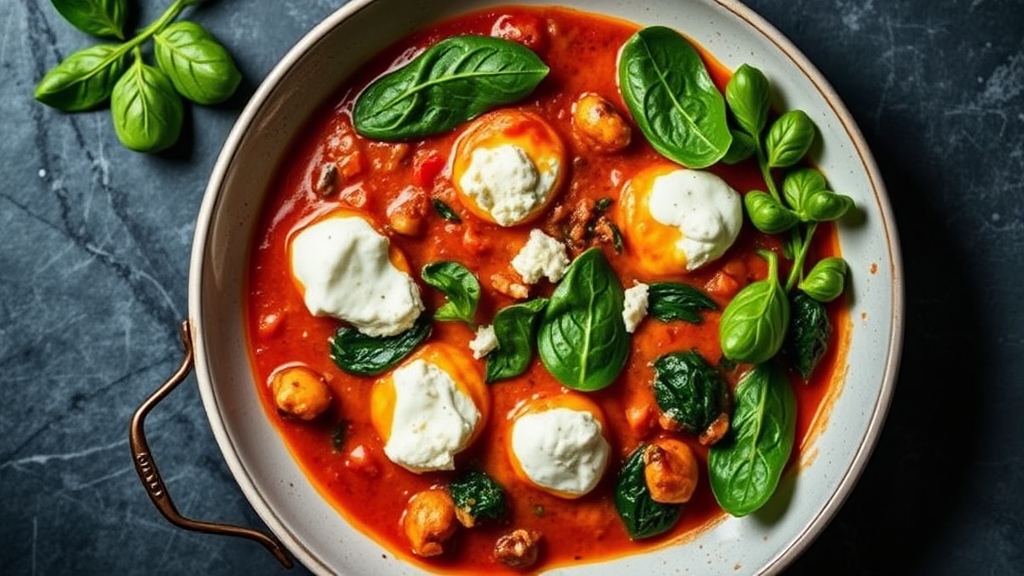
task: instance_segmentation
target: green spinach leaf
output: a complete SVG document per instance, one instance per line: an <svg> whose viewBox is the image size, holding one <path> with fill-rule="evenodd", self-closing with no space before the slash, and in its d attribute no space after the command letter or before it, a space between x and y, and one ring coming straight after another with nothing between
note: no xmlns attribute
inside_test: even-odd
<svg viewBox="0 0 1024 576"><path fill-rule="evenodd" d="M729 150L732 136L727 122L725 100L714 84L697 50L678 32L663 26L643 28L627 40L620 52L618 64L619 88L624 100L639 128L657 151L669 159L690 168L705 168L719 161Z"/></svg>
<svg viewBox="0 0 1024 576"><path fill-rule="evenodd" d="M624 366L630 349L629 338L622 316L624 293L621 283L600 248L591 248L576 258L570 265L564 277L552 293L538 332L538 348L540 359L549 372L566 387L578 390L591 391L606 387L616 379Z"/></svg>
<svg viewBox="0 0 1024 576"><path fill-rule="evenodd" d="M669 322L677 320L698 324L702 321L701 312L708 310L715 310L719 307L709 296L697 288L687 284L671 282L654 282L649 285L648 292L648 314L661 322Z"/></svg>
<svg viewBox="0 0 1024 576"><path fill-rule="evenodd" d="M466 267L456 261L438 261L426 265L423 269L421 275L426 283L442 291L447 296L447 302L437 309L434 316L436 320L447 321L461 321L473 326L475 322L475 315L481 292L479 281Z"/></svg>
<svg viewBox="0 0 1024 576"><path fill-rule="evenodd" d="M389 369L411 353L417 346L428 338L431 332L431 322L427 315L423 313L409 330L393 336L380 337L368 336L349 326L341 326L330 339L330 357L339 368L348 373L363 376L371 376L379 374Z"/></svg>
<svg viewBox="0 0 1024 576"><path fill-rule="evenodd" d="M46 74L36 87L34 96L38 101L65 112L76 112L91 109L105 102L110 96L115 84L124 72L126 64L126 52L121 45L109 44L101 44L80 50L70 55Z"/></svg>
<svg viewBox="0 0 1024 576"><path fill-rule="evenodd" d="M223 102L234 93L241 80L241 74L227 50L204 28L192 22L180 21L170 25L154 36L154 50L157 64L170 78L178 92L186 98L199 104L208 105Z"/></svg>
<svg viewBox="0 0 1024 576"><path fill-rule="evenodd" d="M88 34L99 37L113 37L121 40L125 40L124 29L127 12L127 0L52 0L52 4L64 19L80 30Z"/></svg>
<svg viewBox="0 0 1024 576"><path fill-rule="evenodd" d="M774 493L790 456L794 444L796 415L796 399L790 383L784 372L772 362L758 365L741 380L735 391L735 406L729 435L709 449L708 461L710 485L718 503L727 512L735 516L744 516L758 509L766 503Z"/></svg>
<svg viewBox="0 0 1024 576"><path fill-rule="evenodd" d="M616 509L631 539L636 540L653 537L670 530L677 523L684 505L659 503L652 499L646 481L644 470L645 465L643 455L647 446L642 444L630 454L618 476L615 491L615 499Z"/></svg>
<svg viewBox="0 0 1024 576"><path fill-rule="evenodd" d="M827 351L831 334L831 323L824 305L815 299L802 292L795 292L792 297L791 307L792 313L785 349L792 365L806 382L809 378Z"/></svg>
<svg viewBox="0 0 1024 576"><path fill-rule="evenodd" d="M166 149L175 143L180 135L184 116L183 105L169 78L157 68L144 63L140 57L136 57L132 66L117 82L111 95L111 110L115 132L124 146L138 152L156 152Z"/></svg>
<svg viewBox="0 0 1024 576"><path fill-rule="evenodd" d="M528 96L550 70L531 50L516 42L495 37L468 35L445 39L432 46L404 66L375 80L357 98L353 112L353 123L357 132L367 137L389 141L413 139L446 132L483 113L499 106L516 102Z"/></svg>
<svg viewBox="0 0 1024 576"><path fill-rule="evenodd" d="M510 306L497 311L493 321L493 326L499 347L487 354L486 367L486 382L491 383L521 375L528 368L534 352L534 340L542 313L548 302L547 298L539 298Z"/></svg>
<svg viewBox="0 0 1024 576"><path fill-rule="evenodd" d="M653 387L656 402L664 414L683 429L694 434L701 434L726 411L728 390L720 374L695 351L668 353L654 361L655 376Z"/></svg>

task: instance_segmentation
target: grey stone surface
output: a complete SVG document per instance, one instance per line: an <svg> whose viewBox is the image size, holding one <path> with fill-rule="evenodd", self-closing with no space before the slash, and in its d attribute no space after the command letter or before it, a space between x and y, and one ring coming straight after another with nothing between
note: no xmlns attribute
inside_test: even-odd
<svg viewBox="0 0 1024 576"><path fill-rule="evenodd" d="M281 56L341 1L244 2L210 1L191 12L232 50L246 78L235 99L214 108L189 107L182 143L162 155L137 155L118 145L106 110L66 116L32 100L33 85L60 59L93 41L66 24L45 0L4 0L0 5L0 538L0 574L302 574L303 567L284 572L267 553L251 542L183 531L168 524L150 503L132 467L126 434L131 413L175 368L181 357L176 324L187 316L187 273L194 221L214 158L246 99ZM904 252L907 295L906 341L896 394L883 436L862 479L831 525L790 569L791 574L1011 574L1024 564L1024 217L1024 0L953 1L753 0L747 3L790 38L828 78L853 113L878 159L894 205ZM260 524L223 463L191 377L147 420L150 441L180 510L193 517L256 526ZM139 20L145 21L170 2L146 3Z"/></svg>

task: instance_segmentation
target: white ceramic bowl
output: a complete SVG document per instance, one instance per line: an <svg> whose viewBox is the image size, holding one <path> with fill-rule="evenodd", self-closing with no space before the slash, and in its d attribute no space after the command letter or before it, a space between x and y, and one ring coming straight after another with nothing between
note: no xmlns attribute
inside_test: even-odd
<svg viewBox="0 0 1024 576"><path fill-rule="evenodd" d="M894 385L902 339L903 301L900 253L890 205L874 161L856 125L837 95L811 63L772 26L740 3L724 0L571 0L560 3L646 25L669 25L696 40L730 69L747 62L765 71L784 107L804 109L819 126L824 144L814 159L836 190L853 197L865 218L840 228L841 249L851 268L848 289L852 334L842 382L836 382L832 407L811 445L803 449L800 466L784 475L780 491L764 511L741 519L731 518L686 543L608 562L554 570L558 574L618 574L776 573L788 564L821 532L849 494L866 463L880 433ZM283 59L260 86L230 134L212 174L197 223L190 271L189 310L195 349L195 369L204 405L220 448L242 491L268 526L306 567L320 574L418 574L421 569L397 559L348 524L319 495L303 475L265 415L255 391L244 330L243 285L250 240L261 209L261 199L287 146L315 111L360 64L393 41L427 23L470 10L506 3L483 0L408 2L404 0L353 0L312 30Z"/></svg>

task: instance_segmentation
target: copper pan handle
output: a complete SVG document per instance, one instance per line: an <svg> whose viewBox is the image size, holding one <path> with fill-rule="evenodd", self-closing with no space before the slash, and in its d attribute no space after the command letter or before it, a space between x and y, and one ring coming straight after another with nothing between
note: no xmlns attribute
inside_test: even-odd
<svg viewBox="0 0 1024 576"><path fill-rule="evenodd" d="M273 535L248 528L194 520L182 516L177 510L158 471L146 439L144 429L144 419L153 407L162 400L183 380L194 367L194 356L189 321L184 321L179 329L184 349L184 358L176 371L159 389L143 402L135 412L130 425L130 441L135 468L151 500L164 517L173 524L184 529L207 533L235 536L254 540L262 545L286 568L293 568L294 562L282 543Z"/></svg>

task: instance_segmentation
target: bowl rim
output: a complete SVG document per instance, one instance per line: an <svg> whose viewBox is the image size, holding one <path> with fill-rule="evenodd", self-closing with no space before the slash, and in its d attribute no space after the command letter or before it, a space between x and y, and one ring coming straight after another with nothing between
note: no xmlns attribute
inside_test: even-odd
<svg viewBox="0 0 1024 576"><path fill-rule="evenodd" d="M304 34L273 67L254 92L231 129L213 166L196 221L189 272L189 316L193 329L196 375L204 405L215 439L233 477L260 518L308 568L317 572L332 572L290 530L284 529L281 518L260 494L257 481L238 458L234 440L219 420L221 407L213 390L211 360L204 337L202 280L209 253L213 222L229 170L235 161L244 137L258 121L291 69L337 27L378 0L349 0ZM854 118L827 79L788 38L751 8L736 0L703 0L724 9L757 30L803 73L806 79L818 90L845 131L872 187L885 230L891 293L892 318L885 339L888 343L882 380L869 419L869 424L854 456L841 476L838 487L798 533L763 568L764 574L781 571L804 552L825 529L854 489L876 446L884 426L894 391L902 353L905 306L902 259L894 215L885 185L870 149Z"/></svg>

